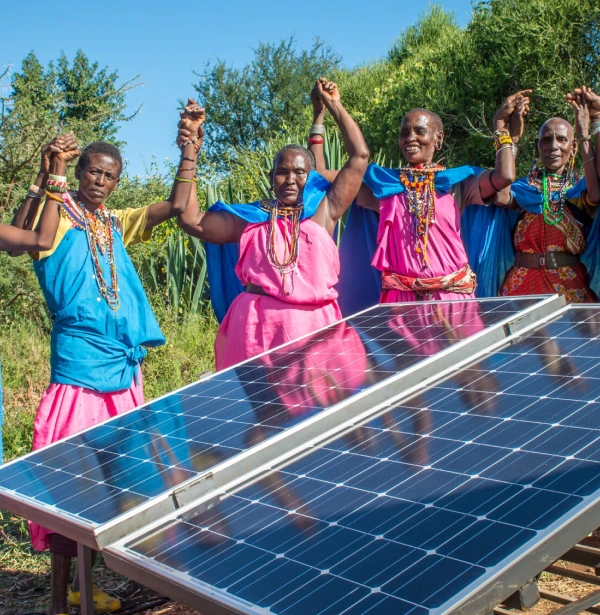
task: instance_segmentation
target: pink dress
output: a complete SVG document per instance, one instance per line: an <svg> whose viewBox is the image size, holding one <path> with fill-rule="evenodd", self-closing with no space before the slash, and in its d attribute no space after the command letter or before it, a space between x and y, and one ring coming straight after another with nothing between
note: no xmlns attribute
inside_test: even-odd
<svg viewBox="0 0 600 615"><path fill-rule="evenodd" d="M436 192L435 203L435 222L429 227L427 247L428 264L425 268L420 260L422 255L415 252L415 242L412 232L413 219L408 209L406 192L380 200L380 218L377 241L378 245L372 261L373 266L380 271L388 271L412 277L429 278L450 274L464 267L469 261L462 241L460 220L462 208L470 203L483 203L479 190L479 177L475 176L467 179L454 186L451 193L441 195ZM382 291L381 303L416 301L415 293L391 289ZM432 299L439 300L465 299L474 298L474 294L463 294L440 291L431 292Z"/></svg>
<svg viewBox="0 0 600 615"><path fill-rule="evenodd" d="M33 450L39 449L132 409L144 403L144 396L140 370L130 389L111 393L98 393L86 388L56 383L50 384L43 396L35 418L34 427ZM54 532L35 523L29 522L30 534L35 550L42 551L49 548L49 535Z"/></svg>
<svg viewBox="0 0 600 615"><path fill-rule="evenodd" d="M217 333L215 344L216 369L221 370L328 325L342 318L337 301L338 293L334 287L337 283L339 274L339 256L336 244L324 228L308 218L300 223L300 231L298 261L293 278L294 291L290 294L285 294L281 275L269 262L267 255L269 223L249 224L244 231L240 243L240 257L235 271L244 286L251 283L263 288L267 295L244 292L237 296L230 307ZM280 258L283 248L283 221L278 220L279 231L277 247ZM286 275L286 290L291 290L291 275Z"/></svg>

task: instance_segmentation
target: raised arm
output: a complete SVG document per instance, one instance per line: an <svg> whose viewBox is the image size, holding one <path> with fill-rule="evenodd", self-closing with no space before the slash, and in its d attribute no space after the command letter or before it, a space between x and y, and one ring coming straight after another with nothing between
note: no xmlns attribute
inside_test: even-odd
<svg viewBox="0 0 600 615"><path fill-rule="evenodd" d="M571 105L575 113L575 138L581 150L583 164L586 182L587 194L589 202L594 205L600 204L600 185L597 168L597 154L594 154L594 150L591 143L590 128L590 104L587 99L586 94L587 88L583 85L578 94L576 91L567 97L567 100Z"/></svg>
<svg viewBox="0 0 600 615"><path fill-rule="evenodd" d="M6 224L0 224L0 250L10 251L12 255L21 254L25 252L43 252L51 249L55 238L60 218L59 213L59 204L50 200L44 207L40 220L35 230L26 230Z"/></svg>
<svg viewBox="0 0 600 615"><path fill-rule="evenodd" d="M17 211L12 221L12 225L19 228L27 230L31 230L37 217L41 200L45 194L44 190L48 179L52 156L58 152L77 150L77 144L75 136L72 132L67 134L57 136L49 143L44 145L41 150L41 159L39 172L34 182L30 187L23 202Z"/></svg>
<svg viewBox="0 0 600 615"><path fill-rule="evenodd" d="M200 211L195 184L188 200L186 208L178 215L178 225L188 234L210 243L222 244L239 242L246 225L245 221L231 213L222 211L216 212ZM193 100L189 100L179 126L178 141L184 142L190 138L190 123L200 108Z"/></svg>
<svg viewBox="0 0 600 615"><path fill-rule="evenodd" d="M339 173L339 170L331 170L327 168L324 154L324 138L325 132L324 119L326 111L326 107L322 101L319 93L318 84L315 85L311 93L311 102L313 106L313 123L309 132L308 148L312 153L315 159L316 171L325 177L329 182L333 182Z"/></svg>
<svg viewBox="0 0 600 615"><path fill-rule="evenodd" d="M169 198L164 201L152 204L148 208L148 215L146 228L150 229L184 212L187 206L191 193L195 192L197 159L203 138L203 125L205 118L204 109L197 105L192 99L188 99L186 110L181 112L181 119L179 126L185 126L188 135L186 139L178 139L178 145L181 151L180 159ZM188 111L193 104L193 112Z"/></svg>
<svg viewBox="0 0 600 615"><path fill-rule="evenodd" d="M513 142L513 153L516 159L518 148L518 144L524 132L525 124L525 117L529 111L529 98L518 94L515 109L511 114L509 120L509 132ZM493 199L493 203L498 206L518 210L519 206L513 198L511 192L511 185L496 193Z"/></svg>
<svg viewBox="0 0 600 615"><path fill-rule="evenodd" d="M320 98L340 129L346 151L349 157L346 163L328 189L326 197L318 208L313 220L323 226L332 234L338 221L356 197L361 187L363 177L368 164L369 150L360 129L342 105L340 96L336 83L328 82L324 79L320 79L317 83Z"/></svg>
<svg viewBox="0 0 600 615"><path fill-rule="evenodd" d="M51 249L54 242L60 219L60 197L53 199L47 198L35 231L16 226L0 225L0 249L9 250L13 256L29 251L36 252L43 252ZM48 158L42 162L42 167L44 182L46 181L49 173L59 176L65 176L68 161L78 156L79 152L73 133L56 139L52 143L43 147L43 156ZM26 212L22 214L22 223L32 227L39 208L40 199L37 193L30 186L30 195L26 198L25 203L30 202ZM34 207L30 206L33 201Z"/></svg>
<svg viewBox="0 0 600 615"><path fill-rule="evenodd" d="M496 162L493 170L486 171L480 175L480 192L483 199L487 199L509 187L516 178L515 157L513 153L509 128L510 119L518 105L525 105L528 110L529 100L528 96L533 90L522 90L508 97L498 110L494 118L494 135L498 146L496 156Z"/></svg>
<svg viewBox="0 0 600 615"><path fill-rule="evenodd" d="M573 94L566 94L568 103L574 94L579 95L585 98L587 102L589 111L590 119L591 142L595 145L595 161L596 173L600 178L600 96L588 87L575 89ZM586 168L586 184L587 182L587 166ZM586 158L584 155L584 165Z"/></svg>

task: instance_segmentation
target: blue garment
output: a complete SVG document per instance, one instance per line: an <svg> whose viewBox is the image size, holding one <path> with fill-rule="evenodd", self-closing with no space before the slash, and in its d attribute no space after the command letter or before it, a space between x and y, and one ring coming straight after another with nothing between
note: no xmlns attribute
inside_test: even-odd
<svg viewBox="0 0 600 615"><path fill-rule="evenodd" d="M114 229L114 256L118 276L120 308L114 312L99 294L91 255L85 231L78 228L69 229L52 254L34 263L34 268L54 322L51 337L51 382L79 386L102 393L114 392L130 388L140 363L147 351L142 346L158 346L166 342L153 313L138 275L126 251L120 232ZM99 255L105 279L110 280L110 268L106 256Z"/></svg>
<svg viewBox="0 0 600 615"><path fill-rule="evenodd" d="M521 208L531 213L541 214L543 206L543 196L541 190L535 187L530 186L528 182L528 175L515 181L511 187L511 194ZM579 197L582 192L586 190L586 184L584 177L574 186L566 192L565 199L571 199Z"/></svg>
<svg viewBox="0 0 600 615"><path fill-rule="evenodd" d="M475 297L492 297L497 295L507 271L514 263L513 230L517 220L519 211L497 207L493 205L488 206L472 204L465 208L461 218L461 233L471 268L476 273L478 280Z"/></svg>
<svg viewBox="0 0 600 615"><path fill-rule="evenodd" d="M234 270L239 258L239 243L223 244L216 244L206 243L207 267L210 288L211 302L218 321L222 322L232 302L244 289ZM315 171L311 171L304 188L303 197L304 208L302 214L302 220L314 216L330 185L326 179ZM261 208L260 200L250 204L229 205L219 200L208 211L226 211L235 215L250 223L264 223L269 221L269 213Z"/></svg>
<svg viewBox="0 0 600 615"><path fill-rule="evenodd" d="M380 200L386 198L399 194L405 191L404 185L400 181L398 169L385 168L375 164L370 164L367 169L363 181L371 190L376 198ZM481 168L472 166L463 166L455 168L447 169L436 173L434 183L436 191L444 194L449 192L454 185L466 179L471 176L477 175L483 171Z"/></svg>
<svg viewBox="0 0 600 615"><path fill-rule="evenodd" d="M346 317L379 303L382 282L381 277L381 272L372 266L371 262L377 246L377 238L379 219L377 212L358 206L353 202L348 216L340 244L340 277L336 288L339 294L338 301L342 314Z"/></svg>

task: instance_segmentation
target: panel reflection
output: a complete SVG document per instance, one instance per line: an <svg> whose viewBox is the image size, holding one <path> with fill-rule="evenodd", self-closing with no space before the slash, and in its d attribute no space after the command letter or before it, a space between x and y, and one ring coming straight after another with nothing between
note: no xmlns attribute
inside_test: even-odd
<svg viewBox="0 0 600 615"><path fill-rule="evenodd" d="M101 524L211 468L378 383L536 302L532 299L379 306L297 342L229 370L72 437L0 471L0 486ZM411 410L408 417L391 414L385 420L387 445L399 449L389 456L405 463L419 463L445 455L445 445L425 445L420 434L428 430L432 420L429 414ZM389 479L377 471L356 485L360 488L372 480L383 488ZM329 470L344 478L346 465L339 459ZM356 447L362 447L361 436L355 435ZM482 395L479 391L464 392L464 396Z"/></svg>

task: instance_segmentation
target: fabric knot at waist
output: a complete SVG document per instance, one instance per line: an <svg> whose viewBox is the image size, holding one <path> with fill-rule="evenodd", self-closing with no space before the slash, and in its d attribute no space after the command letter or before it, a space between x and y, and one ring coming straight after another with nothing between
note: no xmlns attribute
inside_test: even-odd
<svg viewBox="0 0 600 615"><path fill-rule="evenodd" d="M146 357L147 353L146 349L139 345L131 348L127 348L125 354L129 362L136 365L139 364L142 359Z"/></svg>
<svg viewBox="0 0 600 615"><path fill-rule="evenodd" d="M429 278L419 278L403 275L385 270L382 275L382 290L392 290L407 291L415 293L419 299L430 299L433 292L438 291L442 291L463 294L470 294L474 293L477 283L477 277L468 264L457 271L441 276Z"/></svg>

